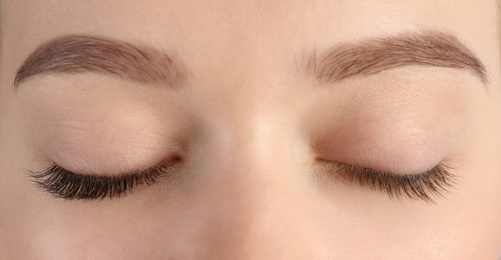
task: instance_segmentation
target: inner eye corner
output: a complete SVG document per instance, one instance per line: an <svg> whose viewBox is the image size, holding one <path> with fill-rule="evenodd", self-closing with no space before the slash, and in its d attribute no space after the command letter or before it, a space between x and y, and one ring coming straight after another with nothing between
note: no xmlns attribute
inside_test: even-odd
<svg viewBox="0 0 501 260"><path fill-rule="evenodd" d="M160 166L161 165L168 167L173 167L180 164L183 164L186 160L185 156L183 156L179 154L175 153L177 154L172 155L160 162Z"/></svg>

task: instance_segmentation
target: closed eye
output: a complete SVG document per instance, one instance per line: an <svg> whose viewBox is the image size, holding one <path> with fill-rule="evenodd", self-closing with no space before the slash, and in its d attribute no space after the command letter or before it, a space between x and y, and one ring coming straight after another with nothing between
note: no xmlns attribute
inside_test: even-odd
<svg viewBox="0 0 501 260"><path fill-rule="evenodd" d="M149 168L131 173L123 174L112 176L100 176L75 173L67 170L55 164L42 171L36 172L27 170L29 174L37 185L47 192L61 198L69 200L94 200L99 199L120 197L126 194L136 186L145 185L151 185L157 182L161 178L167 175L172 169L179 158L176 158L163 161L159 164Z"/></svg>
<svg viewBox="0 0 501 260"><path fill-rule="evenodd" d="M374 190L378 190L384 192L391 198L406 196L408 198L431 202L434 196L441 196L451 188L456 182L457 176L451 173L445 165L439 164L430 170L420 174L411 175L393 174L388 173L369 168L360 167L341 163L322 160L318 160L327 166L326 172L335 178L347 183L359 185Z"/></svg>

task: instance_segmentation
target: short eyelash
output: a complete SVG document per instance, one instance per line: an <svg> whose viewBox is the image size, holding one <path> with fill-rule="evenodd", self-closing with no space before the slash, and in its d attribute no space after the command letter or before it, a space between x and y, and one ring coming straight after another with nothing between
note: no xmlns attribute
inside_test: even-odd
<svg viewBox="0 0 501 260"><path fill-rule="evenodd" d="M367 187L373 190L378 190L387 194L390 198L406 196L410 198L429 202L433 202L432 196L443 196L443 192L447 192L456 182L457 176L448 171L448 167L440 164L427 172L415 175L401 175L386 173L369 168L365 168L346 164L327 161L322 161L329 164L328 168L334 177L346 182L357 184L363 187Z"/></svg>
<svg viewBox="0 0 501 260"><path fill-rule="evenodd" d="M57 197L70 200L92 200L119 197L124 195L137 185L150 185L156 183L158 179L170 172L174 165L175 160L167 160L156 166L143 170L132 173L113 176L100 176L79 174L67 170L55 164L42 171L36 172L28 170L29 174L37 185Z"/></svg>

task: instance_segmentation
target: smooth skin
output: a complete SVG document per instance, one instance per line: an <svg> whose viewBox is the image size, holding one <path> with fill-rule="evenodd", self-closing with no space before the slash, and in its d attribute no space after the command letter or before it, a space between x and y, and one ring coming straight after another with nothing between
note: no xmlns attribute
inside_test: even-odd
<svg viewBox="0 0 501 260"><path fill-rule="evenodd" d="M313 0L273 1L157 1L153 0L47 1L3 1L0 84L0 259L497 259L501 250L501 92L497 3L493 0L456 0L420 1L416 0L338 1ZM483 62L488 72L488 83L484 84L468 71L436 67L408 66L322 86L301 73L302 57L340 43L352 43L366 38L432 29L454 35ZM15 91L12 86L16 71L30 54L42 43L66 34L103 36L170 51L182 63L187 72L185 85L177 89L147 85L95 73L38 75L27 80ZM179 149L183 161L172 169L172 176L150 186L137 187L123 197L93 201L67 200L54 197L33 184L25 169L41 171L55 162L71 170L89 174L116 174L154 165L172 149ZM340 181L333 176L320 178L318 157L409 173L421 173L443 160L458 178L457 183L441 196L434 194L432 203L404 197L390 198L383 192Z"/></svg>

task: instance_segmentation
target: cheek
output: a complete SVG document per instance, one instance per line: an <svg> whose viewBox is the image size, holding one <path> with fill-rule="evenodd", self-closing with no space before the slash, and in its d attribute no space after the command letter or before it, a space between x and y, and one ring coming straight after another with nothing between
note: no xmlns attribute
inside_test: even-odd
<svg viewBox="0 0 501 260"><path fill-rule="evenodd" d="M319 209L310 213L319 227L316 234L320 238L321 248L326 248L326 256L335 252L344 255L337 255L336 259L349 259L355 256L365 259L406 259L410 255L419 259L471 259L475 252L481 252L486 249L472 246L483 235L478 235L472 232L471 223L476 220L464 211L462 203L448 202L433 205L405 200L387 200L375 195L359 194L348 191L345 196L329 197L327 201L319 205Z"/></svg>
<svg viewBox="0 0 501 260"><path fill-rule="evenodd" d="M17 243L13 248L24 249L16 253L23 259L158 259L158 257L175 251L176 245L184 241L182 228L177 225L179 221L178 216L180 206L173 203L169 205L163 205L163 212L158 211L158 201L153 203L145 199L130 199L123 202L110 202L104 201L100 204L66 202L62 201L46 201L44 208L32 204L30 213L37 212L33 219L16 231Z"/></svg>

